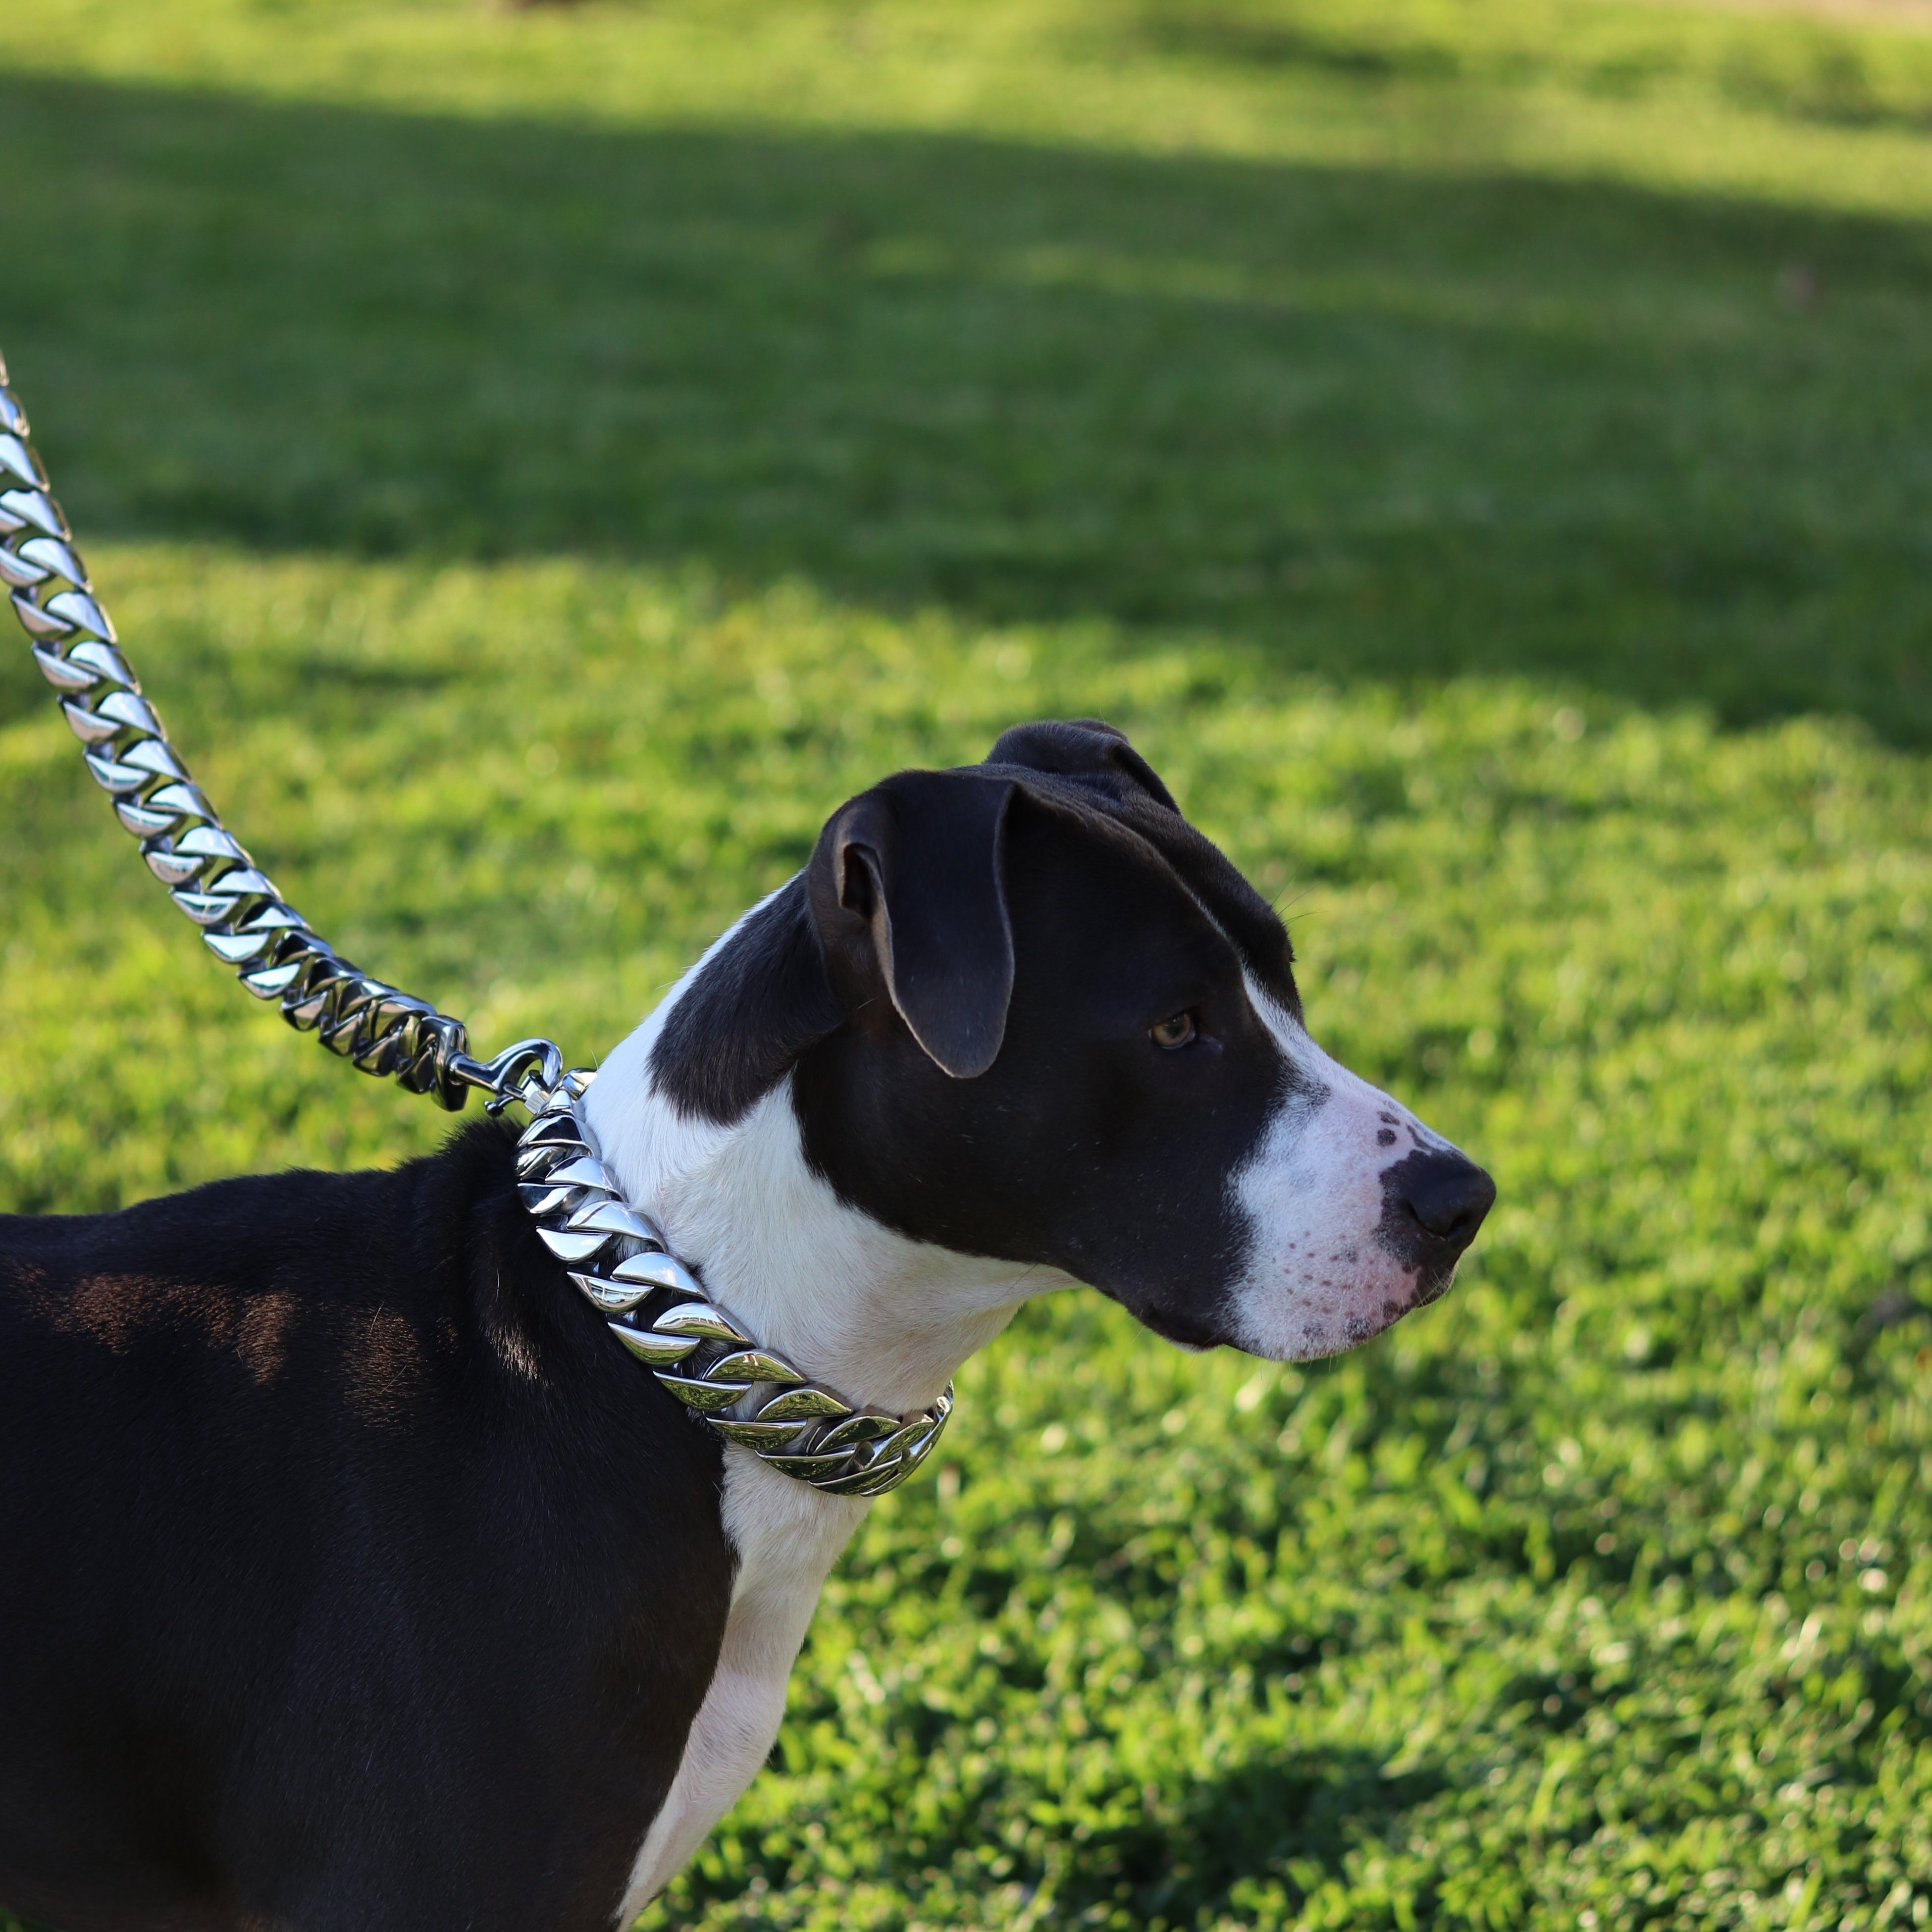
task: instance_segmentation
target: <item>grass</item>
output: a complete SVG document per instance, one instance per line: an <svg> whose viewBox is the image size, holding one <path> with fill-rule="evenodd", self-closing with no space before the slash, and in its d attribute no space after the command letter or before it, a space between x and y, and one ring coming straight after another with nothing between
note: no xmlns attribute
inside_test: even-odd
<svg viewBox="0 0 1932 1932"><path fill-rule="evenodd" d="M1109 4L595 7L512 17L455 5L82 0L0 16L1 336L106 601L194 768L302 908L352 956L468 1016L484 1046L542 1029L584 1058L607 1048L711 933L798 862L827 809L886 769L975 757L1016 717L1098 711L1128 725L1192 812L1291 912L1317 1033L1490 1163L1503 1198L1454 1297L1355 1356L1301 1371L1169 1352L1090 1297L1040 1306L966 1373L945 1466L877 1508L814 1625L775 1760L647 1926L1912 1926L1932 1914L1932 39L1856 21L1605 5ZM0 1205L94 1208L240 1168L388 1160L435 1144L441 1119L296 1042L213 970L139 868L20 648L0 659L0 1036L10 1048Z"/></svg>

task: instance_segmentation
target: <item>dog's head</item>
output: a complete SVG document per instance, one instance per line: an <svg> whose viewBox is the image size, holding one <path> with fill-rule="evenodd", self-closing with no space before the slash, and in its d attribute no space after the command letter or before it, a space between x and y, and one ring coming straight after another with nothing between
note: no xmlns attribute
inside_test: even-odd
<svg viewBox="0 0 1932 1932"><path fill-rule="evenodd" d="M848 1204L902 1234L958 1252L1056 1268L1102 1288L1159 1333L1193 1346L1226 1342L1272 1358L1306 1359L1348 1348L1442 1293L1495 1196L1489 1176L1396 1102L1329 1060L1304 1030L1286 932L1267 902L1180 814L1164 784L1118 731L1088 722L1035 724L1006 733L980 766L900 773L848 802L827 823L806 871L734 929L668 1012L650 1052L653 1083L688 1112L729 1123L788 1074L806 1158Z"/></svg>

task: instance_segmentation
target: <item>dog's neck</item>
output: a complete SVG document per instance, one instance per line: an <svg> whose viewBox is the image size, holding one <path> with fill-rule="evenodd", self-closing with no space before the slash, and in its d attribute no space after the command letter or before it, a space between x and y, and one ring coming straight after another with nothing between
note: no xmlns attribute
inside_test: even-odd
<svg viewBox="0 0 1932 1932"><path fill-rule="evenodd" d="M586 1111L605 1160L632 1204L657 1221L673 1253L698 1273L709 1293L754 1336L853 1403L902 1414L932 1402L964 1360L998 1334L1024 1298L1070 1283L1060 1271L958 1253L904 1237L844 1202L806 1160L788 1076L728 1127L682 1112L654 1086L649 1060L656 1032L688 979L604 1063L587 1097Z"/></svg>

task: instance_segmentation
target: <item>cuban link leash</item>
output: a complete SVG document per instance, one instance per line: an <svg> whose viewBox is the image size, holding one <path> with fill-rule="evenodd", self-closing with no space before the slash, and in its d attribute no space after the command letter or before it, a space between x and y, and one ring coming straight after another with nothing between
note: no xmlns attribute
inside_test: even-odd
<svg viewBox="0 0 1932 1932"><path fill-rule="evenodd" d="M368 975L338 956L280 896L196 785L123 655L74 544L0 358L0 574L40 670L55 690L88 766L172 900L249 991L353 1065L460 1111L472 1087L485 1090L492 1113L514 1101L531 1115L515 1153L519 1192L541 1238L625 1347L710 1429L786 1474L830 1493L874 1496L898 1486L932 1451L953 1406L951 1386L930 1407L902 1417L854 1406L806 1376L781 1355L760 1347L668 1251L657 1225L629 1204L603 1161L581 1106L592 1073L563 1067L559 1048L548 1040L522 1040L486 1063L470 1057L464 1023Z"/></svg>

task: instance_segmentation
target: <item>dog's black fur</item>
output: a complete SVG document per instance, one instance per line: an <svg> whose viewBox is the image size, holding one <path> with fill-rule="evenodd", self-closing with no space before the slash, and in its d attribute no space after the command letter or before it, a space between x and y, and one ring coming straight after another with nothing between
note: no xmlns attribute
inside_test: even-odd
<svg viewBox="0 0 1932 1932"><path fill-rule="evenodd" d="M0 1220L0 1900L73 1932L232 1927L496 1928L607 1925L711 1675L728 1606L733 1562L718 1516L721 1448L621 1351L539 1241L515 1194L510 1135L485 1123L400 1171L235 1179L105 1216Z"/></svg>

